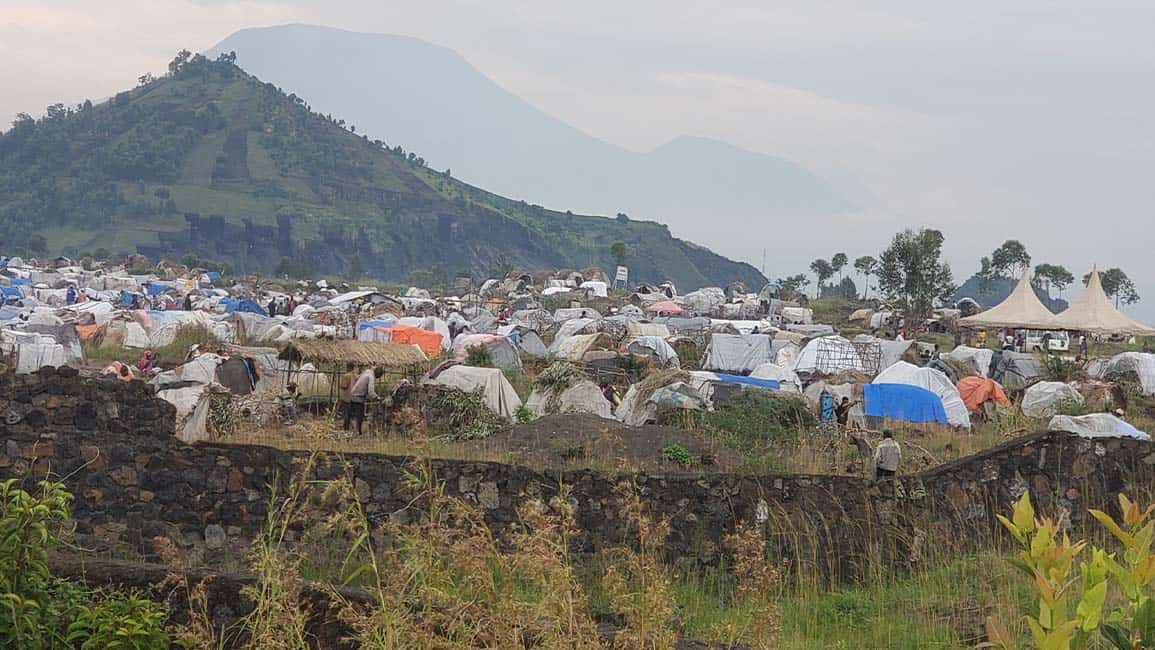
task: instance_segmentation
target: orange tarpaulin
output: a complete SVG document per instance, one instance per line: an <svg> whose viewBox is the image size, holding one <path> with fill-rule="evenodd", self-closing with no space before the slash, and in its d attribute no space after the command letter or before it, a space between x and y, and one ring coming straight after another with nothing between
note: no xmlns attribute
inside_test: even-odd
<svg viewBox="0 0 1155 650"><path fill-rule="evenodd" d="M1011 404L1001 386L996 382L988 378L973 376L962 378L958 383L957 387L967 409L973 413L977 413L981 410L982 404L989 400L993 400L1000 405L1009 408Z"/></svg>
<svg viewBox="0 0 1155 650"><path fill-rule="evenodd" d="M82 341L87 341L99 329L99 325L93 324L88 325L76 325L75 327L78 337Z"/></svg>
<svg viewBox="0 0 1155 650"><path fill-rule="evenodd" d="M427 356L432 357L439 355L441 351L442 334L406 325L397 324L389 327L374 328L390 332L390 341L394 343L405 343L417 345Z"/></svg>

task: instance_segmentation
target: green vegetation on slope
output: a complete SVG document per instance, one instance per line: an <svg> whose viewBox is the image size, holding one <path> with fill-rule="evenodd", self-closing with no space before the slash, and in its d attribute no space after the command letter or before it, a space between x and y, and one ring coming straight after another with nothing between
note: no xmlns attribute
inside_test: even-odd
<svg viewBox="0 0 1155 650"><path fill-rule="evenodd" d="M613 268L612 244L625 243L634 280L671 280L687 288L740 280L755 288L764 280L756 270L674 237L662 224L561 213L489 193L428 168L418 155L359 134L342 120L313 113L304 100L244 73L227 54L216 61L181 53L162 79L150 79L102 104L53 105L39 121L22 114L0 138L0 242L10 252L78 254L98 247L177 258L185 254L230 261L236 271L316 276L362 268L373 277L401 282L413 271L478 275L513 268Z"/></svg>

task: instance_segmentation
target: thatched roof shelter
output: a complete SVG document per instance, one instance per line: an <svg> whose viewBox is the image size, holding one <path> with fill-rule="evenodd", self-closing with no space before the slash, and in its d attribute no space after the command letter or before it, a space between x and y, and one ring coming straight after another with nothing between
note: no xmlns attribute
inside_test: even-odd
<svg viewBox="0 0 1155 650"><path fill-rule="evenodd" d="M331 364L353 364L358 366L405 367L416 365L427 361L427 357L418 346L409 344L326 339L321 338L313 339L302 338L290 341L278 355L280 359L296 363Z"/></svg>

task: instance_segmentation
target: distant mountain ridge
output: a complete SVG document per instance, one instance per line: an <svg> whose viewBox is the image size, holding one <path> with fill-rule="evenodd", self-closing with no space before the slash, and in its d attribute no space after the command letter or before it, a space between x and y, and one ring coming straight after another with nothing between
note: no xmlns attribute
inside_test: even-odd
<svg viewBox="0 0 1155 650"><path fill-rule="evenodd" d="M353 274L403 282L416 270L443 277L464 272L475 277L511 269L614 267L613 242L624 242L633 281L672 280L685 289L741 281L758 288L765 279L751 265L730 261L701 246L673 237L663 224L632 219L582 216L507 199L428 168L420 157L353 131L341 121L312 112L304 98L285 93L238 68L227 55L217 62L198 56L176 63L173 73L117 95L106 103L53 107L42 120L22 119L0 137L0 239L11 253L79 253L102 249L178 258L188 255L229 262L238 271L312 276Z"/></svg>
<svg viewBox="0 0 1155 650"><path fill-rule="evenodd" d="M623 214L667 223L675 234L748 259L760 259L764 248L795 236L806 236L816 223L830 222L878 201L858 185L824 179L790 160L748 151L716 140L684 136L644 153L630 151L593 137L544 112L496 84L452 50L409 37L358 33L307 24L241 30L207 51L210 56L234 50L242 67L286 90L310 98L318 110L345 118L364 132L419 153L438 169L451 168L455 176L505 195L547 205L598 214Z"/></svg>

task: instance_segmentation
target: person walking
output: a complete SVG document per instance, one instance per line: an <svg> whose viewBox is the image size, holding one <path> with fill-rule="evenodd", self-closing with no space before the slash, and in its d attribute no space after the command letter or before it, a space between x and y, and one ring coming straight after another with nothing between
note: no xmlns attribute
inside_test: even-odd
<svg viewBox="0 0 1155 650"><path fill-rule="evenodd" d="M358 378L354 364L350 363L347 366L347 371L339 379L338 383L340 408L344 418L343 425L343 430L347 432L350 428L352 411L351 408L351 391Z"/></svg>
<svg viewBox="0 0 1155 650"><path fill-rule="evenodd" d="M350 410L352 419L356 422L357 434L363 436L363 424L365 417L366 402L379 399L375 386L376 382L384 373L383 368L377 367L371 369L367 369L359 375L350 392Z"/></svg>
<svg viewBox="0 0 1155 650"><path fill-rule="evenodd" d="M876 479L892 477L896 474L901 458L901 447L893 438L893 431L884 429L882 439L874 453L874 461L876 472Z"/></svg>

